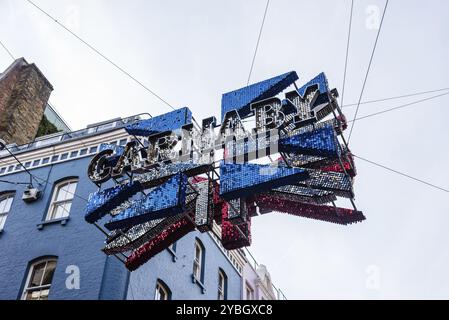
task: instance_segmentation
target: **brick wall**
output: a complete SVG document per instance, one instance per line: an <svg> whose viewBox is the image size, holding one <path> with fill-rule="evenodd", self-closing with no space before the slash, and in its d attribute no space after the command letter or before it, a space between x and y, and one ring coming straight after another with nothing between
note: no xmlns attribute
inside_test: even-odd
<svg viewBox="0 0 449 320"><path fill-rule="evenodd" d="M21 58L15 61L0 77L0 138L4 140L8 143L24 144L34 140L48 100L53 87L37 67L35 64L28 64L25 59Z"/></svg>

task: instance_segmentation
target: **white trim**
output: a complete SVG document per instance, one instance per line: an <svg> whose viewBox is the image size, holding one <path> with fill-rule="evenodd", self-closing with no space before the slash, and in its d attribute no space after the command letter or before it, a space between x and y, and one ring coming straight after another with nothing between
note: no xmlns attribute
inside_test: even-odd
<svg viewBox="0 0 449 320"><path fill-rule="evenodd" d="M161 300L160 298L161 297L159 289L163 292L166 298L167 299L161 299L164 300L169 300L170 298L170 293L169 295L170 289L165 286L160 280L158 280L156 281L155 294L154 299L157 300Z"/></svg>
<svg viewBox="0 0 449 320"><path fill-rule="evenodd" d="M7 192L0 195L0 205L5 200L5 204L4 208L0 212L0 231L2 231L6 222L9 213L11 209L12 204L14 200L15 194L15 192Z"/></svg>
<svg viewBox="0 0 449 320"><path fill-rule="evenodd" d="M68 203L72 204L71 203L73 202L75 191L71 195L69 199L60 200L56 200L57 196L58 196L60 191L64 186L69 185L76 184L75 189L76 190L77 184L78 186L79 179L75 178L71 178L73 179L69 179L61 181L54 186L53 192L49 208L48 210L44 221L51 221L57 219L69 217L70 211L64 212L64 216L60 217L52 217L55 210L57 206L61 206L62 203L64 205Z"/></svg>
<svg viewBox="0 0 449 320"><path fill-rule="evenodd" d="M218 295L217 296L218 300L226 300L227 296L227 276L225 272L221 269L219 269L218 272L218 286L217 290Z"/></svg>
<svg viewBox="0 0 449 320"><path fill-rule="evenodd" d="M57 258L42 258L44 259L40 259L32 264L31 264L29 268L27 277L24 288L22 293L21 300L26 300L26 296L28 292L31 289L47 289L48 287L49 291L53 283L51 283L48 285L42 285L42 281L49 262L55 262L57 265ZM43 263L44 262L45 262L44 273L43 271L42 277L40 283L40 285L35 287L30 287L31 276L32 276L34 269L37 264Z"/></svg>
<svg viewBox="0 0 449 320"><path fill-rule="evenodd" d="M31 170L47 166L54 164L92 156L93 154L98 152L98 148L102 143L115 142L118 144L121 140L125 139L129 140L129 136L124 129L119 129L114 131L99 135L83 138L58 145L45 147L40 149L36 149L16 155L19 160L24 164L30 162L32 164L26 169ZM22 168L18 169L17 161L13 157L9 156L4 158L0 158L0 173L3 169L4 171L0 176L4 176L24 171ZM67 158L63 160L59 159L62 154L67 154ZM79 151L86 149L87 147L87 153L81 155ZM37 160L40 160L39 165L35 166L31 165ZM91 154L90 149L97 147L97 151ZM70 157L72 152L77 152L76 157ZM43 164L43 159L47 158L50 158L47 163ZM57 161L51 161L54 156L58 157ZM10 166L14 166L13 171L8 171Z"/></svg>
<svg viewBox="0 0 449 320"><path fill-rule="evenodd" d="M200 242L196 239L195 241L194 248L193 274L195 278L201 281L203 280L201 278L203 266L203 247ZM199 254L199 257L197 257L197 248L200 250L198 250ZM196 274L195 270L199 273L200 274ZM195 266L197 266L197 269L195 269Z"/></svg>

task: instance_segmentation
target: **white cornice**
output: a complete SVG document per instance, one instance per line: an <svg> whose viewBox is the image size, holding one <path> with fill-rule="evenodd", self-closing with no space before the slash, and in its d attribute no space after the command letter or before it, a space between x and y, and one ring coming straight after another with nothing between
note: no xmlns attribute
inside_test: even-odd
<svg viewBox="0 0 449 320"><path fill-rule="evenodd" d="M51 156L57 154L69 153L80 149L93 147L103 143L127 138L130 136L123 128L118 129L99 134L83 137L78 139L59 142L56 144L16 154L16 157L24 164L27 162ZM0 168L4 167L8 167L11 165L17 165L17 162L11 155L0 159ZM15 171L9 173L5 172L3 175L13 174L19 171ZM38 166L40 167L52 164L50 163L43 165ZM87 154L84 156L89 156L92 154ZM68 158L66 161L73 160Z"/></svg>

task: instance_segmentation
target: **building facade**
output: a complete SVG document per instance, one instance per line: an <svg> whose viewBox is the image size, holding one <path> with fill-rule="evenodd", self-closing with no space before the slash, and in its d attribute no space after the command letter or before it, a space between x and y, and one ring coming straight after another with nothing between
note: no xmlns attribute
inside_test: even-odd
<svg viewBox="0 0 449 320"><path fill-rule="evenodd" d="M245 263L242 275L242 283L243 287L242 300L284 300L286 299L282 291L276 288L273 284L271 280L271 276L268 271L266 266L262 264L252 263L248 261Z"/></svg>

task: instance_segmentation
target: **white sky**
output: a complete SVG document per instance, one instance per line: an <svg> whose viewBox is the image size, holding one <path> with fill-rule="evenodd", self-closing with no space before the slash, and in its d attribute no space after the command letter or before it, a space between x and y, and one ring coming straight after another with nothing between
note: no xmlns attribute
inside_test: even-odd
<svg viewBox="0 0 449 320"><path fill-rule="evenodd" d="M251 250L260 262L267 265L275 284L283 290L289 299L324 298L449 298L449 233L449 195L358 160L355 189L357 206L368 216L366 222L346 227L274 213L253 219L253 245ZM239 1L191 1L34 0L42 7L176 107L188 106L198 120L212 115L219 117L221 94L245 86L265 4L265 0ZM156 115L168 112L168 108L92 52L24 0L0 0L0 38L15 55L36 63L55 87L50 100L74 130L84 127L89 123L146 112ZM391 0L387 13L363 99L368 100L449 87L448 61L449 1ZM252 78L255 82L295 69L300 77L299 85L324 70L331 84L341 92L350 0L327 1L271 0L270 6ZM362 120L356 123L350 147L354 153L449 189L449 150L447 146L448 95L409 108ZM368 28L370 20L369 7L375 5L382 11L384 0L355 0L354 15L345 102L357 102L377 30ZM360 106L359 116L419 99L425 96ZM0 70L4 70L12 59L0 49ZM345 112L348 118L352 118L355 107L348 107Z"/></svg>

